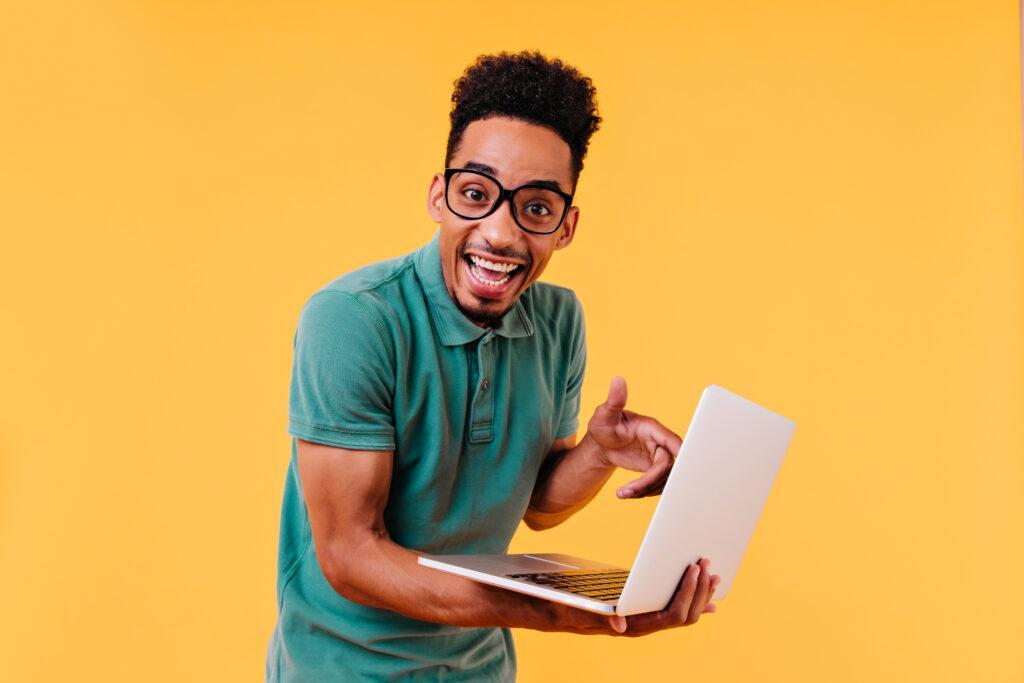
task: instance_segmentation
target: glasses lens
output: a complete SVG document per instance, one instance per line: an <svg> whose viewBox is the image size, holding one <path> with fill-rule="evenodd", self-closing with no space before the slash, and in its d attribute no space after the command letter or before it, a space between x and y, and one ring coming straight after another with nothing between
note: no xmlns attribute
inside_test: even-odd
<svg viewBox="0 0 1024 683"><path fill-rule="evenodd" d="M552 232L557 229L565 211L566 205L565 199L557 193L547 189L531 187L526 187L518 190L515 194L514 199L517 219L521 226L530 231L541 233Z"/></svg>
<svg viewBox="0 0 1024 683"><path fill-rule="evenodd" d="M461 217L473 219L482 217L488 213L500 195L499 187L492 181L486 177L472 172L459 172L452 175L448 182L447 191L447 199L450 209Z"/></svg>

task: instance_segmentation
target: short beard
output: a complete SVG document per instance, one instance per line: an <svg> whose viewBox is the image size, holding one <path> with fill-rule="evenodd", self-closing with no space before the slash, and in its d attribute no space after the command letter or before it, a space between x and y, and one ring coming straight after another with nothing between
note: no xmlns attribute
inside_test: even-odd
<svg viewBox="0 0 1024 683"><path fill-rule="evenodd" d="M500 313L491 313L484 311L465 308L457 297L452 297L457 307L467 319L476 324L485 326L491 328L497 327L510 309L505 310Z"/></svg>
<svg viewBox="0 0 1024 683"><path fill-rule="evenodd" d="M468 309L460 302L458 297L453 292L451 297L458 308L468 320L476 324L492 328L497 327L505 315L510 311L511 307L500 313L489 313L485 311ZM514 258L525 262L523 268L528 271L532 264L532 260L528 252L521 252L511 248L496 250L487 245L465 244L459 251L459 258L464 260L467 248L474 248L478 251L492 254L499 258Z"/></svg>

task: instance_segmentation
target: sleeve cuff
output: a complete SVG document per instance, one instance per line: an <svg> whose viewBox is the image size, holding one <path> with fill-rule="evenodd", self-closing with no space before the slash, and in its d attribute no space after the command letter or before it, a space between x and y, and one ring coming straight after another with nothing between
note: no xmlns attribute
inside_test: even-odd
<svg viewBox="0 0 1024 683"><path fill-rule="evenodd" d="M327 427L307 424L293 419L289 421L288 433L293 436L304 440L330 446L355 450L374 450L387 451L396 449L393 434L381 432L354 432L332 427Z"/></svg>
<svg viewBox="0 0 1024 683"><path fill-rule="evenodd" d="M579 428L579 421L577 417L576 419L562 423L556 432L555 439L558 440L572 435L577 433Z"/></svg>

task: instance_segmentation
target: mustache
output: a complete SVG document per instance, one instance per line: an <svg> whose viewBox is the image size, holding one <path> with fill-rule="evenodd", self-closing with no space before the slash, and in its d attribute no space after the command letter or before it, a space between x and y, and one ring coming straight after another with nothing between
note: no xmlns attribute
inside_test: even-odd
<svg viewBox="0 0 1024 683"><path fill-rule="evenodd" d="M519 251L510 247L502 249L495 249L487 245L470 243L464 245L461 249L461 256L464 258L468 249L472 249L477 252L484 254L489 254L497 258L512 259L523 261L528 266L532 265L532 260L528 252Z"/></svg>

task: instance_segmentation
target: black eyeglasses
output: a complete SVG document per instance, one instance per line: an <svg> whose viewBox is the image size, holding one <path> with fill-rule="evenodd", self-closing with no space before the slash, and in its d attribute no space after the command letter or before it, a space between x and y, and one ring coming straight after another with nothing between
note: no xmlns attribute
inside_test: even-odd
<svg viewBox="0 0 1024 683"><path fill-rule="evenodd" d="M533 234L551 234L559 228L572 202L573 196L547 186L529 183L511 190L504 189L497 179L483 172L460 168L445 168L446 187L445 201L452 213L464 219L475 220L484 218L494 213L504 200L508 199L513 219L520 228Z"/></svg>

